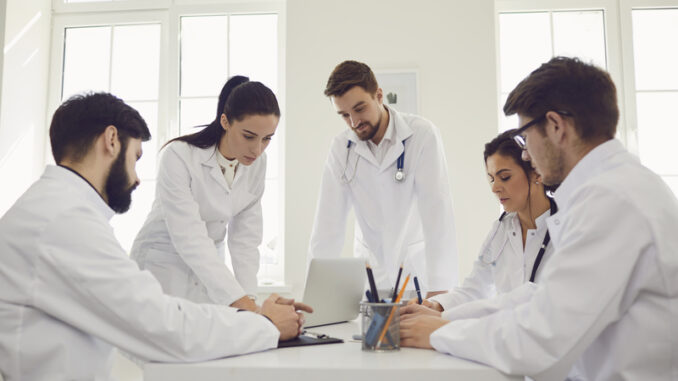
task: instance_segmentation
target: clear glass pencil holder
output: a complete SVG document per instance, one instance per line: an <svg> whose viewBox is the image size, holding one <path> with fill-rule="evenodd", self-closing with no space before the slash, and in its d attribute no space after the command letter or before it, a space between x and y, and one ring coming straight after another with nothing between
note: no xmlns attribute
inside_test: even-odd
<svg viewBox="0 0 678 381"><path fill-rule="evenodd" d="M399 333L400 314L399 309L402 304L396 303L379 303L361 302L360 306L361 316L362 346L362 350L367 351L396 351L400 349L400 337Z"/></svg>

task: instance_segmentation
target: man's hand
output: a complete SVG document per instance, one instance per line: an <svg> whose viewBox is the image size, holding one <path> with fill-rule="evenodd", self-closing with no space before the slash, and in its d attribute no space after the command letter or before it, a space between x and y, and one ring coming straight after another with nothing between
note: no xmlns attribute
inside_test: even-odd
<svg viewBox="0 0 678 381"><path fill-rule="evenodd" d="M444 310L442 306L437 302L435 301L431 301L427 299L423 299L421 305L427 307L436 311L441 312ZM407 305L417 305L418 303L418 299L416 298L415 298L408 300Z"/></svg>
<svg viewBox="0 0 678 381"><path fill-rule="evenodd" d="M437 317L441 317L441 312L431 308L422 305L416 304L409 304L406 306L400 308L400 312L401 318L406 315L411 315L418 316L425 315Z"/></svg>
<svg viewBox="0 0 678 381"><path fill-rule="evenodd" d="M233 302L230 306L234 308L248 310L248 311L257 312L257 314L260 310L260 307L251 299L247 295Z"/></svg>
<svg viewBox="0 0 678 381"><path fill-rule="evenodd" d="M294 303L289 304L289 299L282 298L276 294L273 294L267 298L262 305L261 314L269 318L280 332L280 340L288 340L297 337L299 334L304 322L303 314L296 312ZM300 302L299 305L310 308ZM279 303L280 301L284 303Z"/></svg>
<svg viewBox="0 0 678 381"><path fill-rule="evenodd" d="M427 315L421 315L407 314L401 316L400 327L400 332L401 346L406 347L412 347L429 349L433 349L430 343L430 335L439 328L448 323L448 321L438 317Z"/></svg>
<svg viewBox="0 0 678 381"><path fill-rule="evenodd" d="M294 299L291 299L280 297L279 298L276 302L276 303L286 305L291 305L294 307L296 311L303 311L309 313L313 313L313 309L310 306L300 302L295 302Z"/></svg>

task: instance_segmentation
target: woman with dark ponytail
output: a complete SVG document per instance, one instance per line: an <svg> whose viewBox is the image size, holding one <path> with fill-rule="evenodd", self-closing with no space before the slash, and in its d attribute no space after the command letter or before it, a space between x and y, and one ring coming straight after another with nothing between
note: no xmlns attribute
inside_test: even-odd
<svg viewBox="0 0 678 381"><path fill-rule="evenodd" d="M261 201L265 183L266 157L263 153L275 132L279 121L280 111L275 95L264 85L242 76L234 76L227 81L220 94L215 119L201 131L173 139L165 144L159 164L155 201L144 225L136 237L131 254L141 268L149 270L160 282L166 293L199 302L229 305L250 310L258 309L255 301L259 255L258 247L262 239L262 220ZM225 247L227 243L233 271L225 265Z"/></svg>
<svg viewBox="0 0 678 381"><path fill-rule="evenodd" d="M555 203L548 197L540 176L532 167L530 162L521 160L522 150L513 140L514 129L501 134L485 145L484 158L488 178L491 189L503 207L503 212L490 230L476 261L472 272L464 281L462 286L424 301L425 306L440 312L447 312L455 307L459 307L448 314L455 314L456 319L461 314L472 314L483 305L479 304L460 305L476 300L491 298L498 294L506 293L528 282L537 282L544 265L550 258L554 249L549 240L545 218L557 211ZM415 310L420 307L407 307Z"/></svg>

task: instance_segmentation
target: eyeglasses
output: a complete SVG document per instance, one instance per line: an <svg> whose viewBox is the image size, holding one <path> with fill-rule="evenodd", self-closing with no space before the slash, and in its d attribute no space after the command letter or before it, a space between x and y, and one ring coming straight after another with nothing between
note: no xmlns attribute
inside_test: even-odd
<svg viewBox="0 0 678 381"><path fill-rule="evenodd" d="M546 117L546 112L542 116L532 120L521 127L514 133L513 138L520 148L524 150L526 149L526 137L522 134L529 128L543 121ZM557 113L564 116L573 116L570 112L562 110L560 111L554 111Z"/></svg>

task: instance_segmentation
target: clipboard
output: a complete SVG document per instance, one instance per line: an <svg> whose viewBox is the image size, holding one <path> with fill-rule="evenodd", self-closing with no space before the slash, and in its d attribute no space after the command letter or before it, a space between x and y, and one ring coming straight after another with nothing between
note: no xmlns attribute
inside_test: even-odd
<svg viewBox="0 0 678 381"><path fill-rule="evenodd" d="M320 338L307 335L300 335L294 339L283 341L279 341L277 348L282 348L302 346L317 345L328 344L341 343L345 342L342 339L330 337L329 336Z"/></svg>

